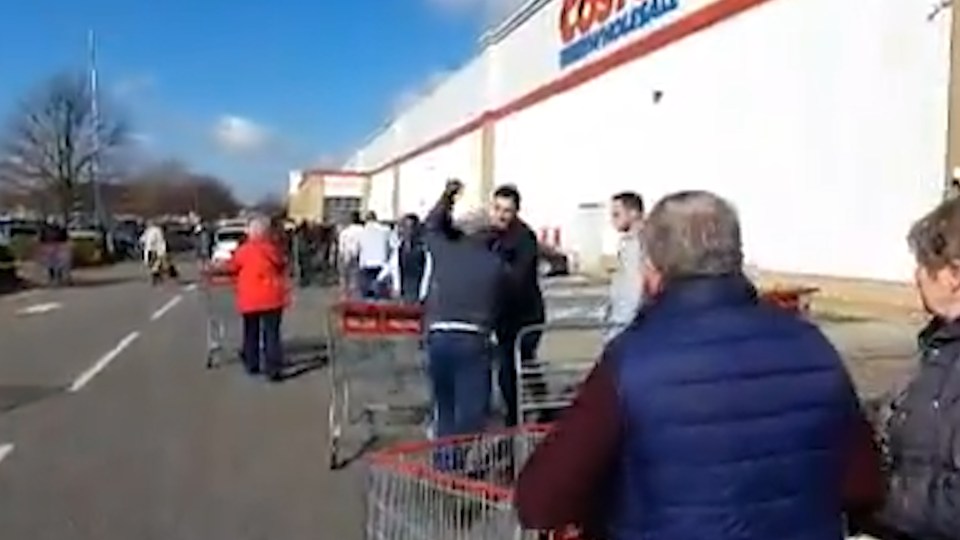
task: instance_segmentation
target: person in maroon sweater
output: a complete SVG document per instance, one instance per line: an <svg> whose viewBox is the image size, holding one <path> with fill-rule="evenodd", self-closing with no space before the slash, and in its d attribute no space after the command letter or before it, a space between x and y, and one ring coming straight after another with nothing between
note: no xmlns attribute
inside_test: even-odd
<svg viewBox="0 0 960 540"><path fill-rule="evenodd" d="M520 523L527 529L555 530L572 524L586 528L592 540L606 534L619 538L753 538L758 536L828 539L841 537L840 504L846 513L868 512L882 502L885 487L871 427L859 408L845 368L833 347L815 327L758 300L755 289L743 275L739 222L730 203L708 192L680 192L661 200L651 213L643 234L647 260L643 269L645 293L650 300L629 328L606 347L603 356L582 386L576 400L534 452L519 476L514 495Z"/></svg>
<svg viewBox="0 0 960 540"><path fill-rule="evenodd" d="M523 469L515 489L515 503L521 523L529 529L551 530L573 524L594 530L602 516L605 492L611 489L608 473L620 450L622 420L618 404L617 391L609 365L600 361L584 383L574 404L566 411ZM884 482L880 467L880 454L874 441L872 426L864 419L853 426L847 468L841 484L846 511L856 515L865 515L877 508L883 501Z"/></svg>

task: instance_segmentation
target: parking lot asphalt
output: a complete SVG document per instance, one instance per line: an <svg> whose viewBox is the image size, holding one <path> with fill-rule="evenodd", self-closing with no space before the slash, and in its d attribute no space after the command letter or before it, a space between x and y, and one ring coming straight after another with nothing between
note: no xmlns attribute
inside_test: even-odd
<svg viewBox="0 0 960 540"><path fill-rule="evenodd" d="M300 294L286 322L286 339L301 374L275 386L246 376L232 363L208 371L204 365L206 347L204 291L188 283L149 287L137 266L124 266L85 275L90 280L76 288L33 292L0 300L0 533L6 538L55 539L273 539L361 538L362 528L361 479L356 469L329 472L326 457L326 385L322 370L309 368L321 355L323 292L314 289Z"/></svg>
<svg viewBox="0 0 960 540"><path fill-rule="evenodd" d="M291 378L276 386L246 377L235 363L210 370L205 368L207 307L214 304L229 311L230 301L209 304L208 290L193 283L195 271L185 266L185 282L151 287L136 264L79 273L77 287L55 290L36 290L0 298L0 534L5 538L40 540L219 539L344 539L363 538L365 482L359 463L340 472L327 469L328 369L323 366L325 325L329 294L320 289L299 290L285 320L285 341L295 368ZM914 326L886 321L837 319L819 321L846 357L862 391L875 394L909 369ZM547 298L554 317L594 316L604 289L547 287ZM555 332L544 339L544 356L595 357L600 343L596 331Z"/></svg>

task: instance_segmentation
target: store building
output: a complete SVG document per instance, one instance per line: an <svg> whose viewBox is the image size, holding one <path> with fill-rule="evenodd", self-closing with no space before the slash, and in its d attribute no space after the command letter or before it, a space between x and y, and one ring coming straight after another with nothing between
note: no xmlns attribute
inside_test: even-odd
<svg viewBox="0 0 960 540"><path fill-rule="evenodd" d="M296 222L304 221L314 223L326 221L334 223L346 223L351 212L363 210L370 183L367 174L335 171L315 170L292 171L289 178L288 201L288 217Z"/></svg>
<svg viewBox="0 0 960 540"><path fill-rule="evenodd" d="M513 183L522 191L524 219L585 261L613 251L614 238L605 221L605 202L611 194L626 189L637 190L651 203L666 193L686 189L710 189L733 201L741 214L749 263L770 271L900 281L908 280L913 266L903 238L911 221L941 198L947 172L947 137L950 67L951 9L923 0L533 0L484 36L478 55L375 134L343 167L366 182L364 205L384 216L427 211L449 177L458 177L468 185L467 204L479 205L496 184Z"/></svg>

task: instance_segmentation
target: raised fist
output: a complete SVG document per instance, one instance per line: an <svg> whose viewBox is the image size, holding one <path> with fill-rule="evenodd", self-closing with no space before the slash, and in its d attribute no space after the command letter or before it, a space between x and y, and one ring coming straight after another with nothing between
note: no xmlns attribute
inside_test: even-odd
<svg viewBox="0 0 960 540"><path fill-rule="evenodd" d="M463 184L460 180L456 179L449 179L446 183L444 193L447 196L451 197L455 197L459 196L463 189Z"/></svg>

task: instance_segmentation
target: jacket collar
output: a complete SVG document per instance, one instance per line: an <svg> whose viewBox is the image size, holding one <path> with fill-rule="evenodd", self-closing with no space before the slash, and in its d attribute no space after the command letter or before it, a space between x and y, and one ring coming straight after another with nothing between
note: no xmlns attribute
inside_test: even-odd
<svg viewBox="0 0 960 540"><path fill-rule="evenodd" d="M921 330L918 336L918 343L919 347L922 352L922 358L926 360L931 360L943 357L943 355L929 354L938 350L946 346L954 345L960 342L960 320L948 321L941 318L934 318Z"/></svg>
<svg viewBox="0 0 960 540"><path fill-rule="evenodd" d="M680 313L700 310L707 308L730 305L749 304L757 302L757 291L751 282L741 273L719 276L688 278L673 281L667 284L662 294L650 304L651 309L658 311Z"/></svg>

